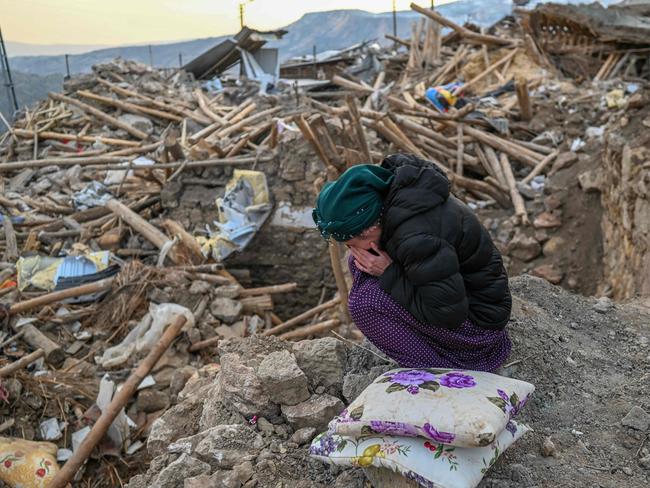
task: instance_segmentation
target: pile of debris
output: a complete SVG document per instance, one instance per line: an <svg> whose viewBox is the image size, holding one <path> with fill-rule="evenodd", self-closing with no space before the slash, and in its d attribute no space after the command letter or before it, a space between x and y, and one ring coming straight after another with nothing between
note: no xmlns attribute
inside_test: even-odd
<svg viewBox="0 0 650 488"><path fill-rule="evenodd" d="M137 158L150 154L168 173L186 163L184 167L195 168L251 162L245 156L263 159L271 146L273 117L283 110L272 97L254 97L257 93L257 87L223 89L217 93L207 93L182 70L168 74L136 62L117 59L111 63L94 66L92 74L72 78L63 85L67 95L51 93L48 100L25 112L4 137L14 136L11 143L2 145L1 155L13 164L3 163L3 173L28 168L41 168L55 164L60 167L81 166L85 171L111 169L128 161L133 168L148 163Z"/></svg>
<svg viewBox="0 0 650 488"><path fill-rule="evenodd" d="M594 190L587 177L594 159L604 152L603 132L628 112L642 106L647 96L641 77L647 78L644 62L636 63L636 75L604 81L597 75L588 90L578 85L583 79L562 79L561 64L569 54L552 52L552 44L529 26L541 23L527 18L519 24L508 17L484 33L470 26L458 26L434 11L411 5L425 17L414 28L411 40L389 37L402 47L392 56L384 55L384 63L371 85L348 71L332 77L332 84L341 89L305 93L312 113L294 117L304 136L327 168L329 177L334 178L352 164L367 161L379 162L387 152L410 152L437 163L447 173L456 194L480 214L501 251L508 256L507 264L511 273L529 272L558 284L587 293L611 293L611 286L596 287L602 276L579 277L577 271L596 260L594 270L601 268L602 251L597 247L583 255L569 254L566 243L575 238L575 228L563 228L563 213L590 214L591 196L572 200L568 196L574 189ZM541 13L557 6L548 5L521 14L537 20ZM611 46L623 46L612 42L597 49L591 44L591 51L605 56ZM641 55L638 46L626 44L627 57ZM562 176L575 165L578 173L569 181ZM328 105L321 101L325 95L334 101ZM600 221L596 213L584 220ZM443 28L452 30L443 37ZM576 49L584 44L575 40ZM574 209L578 201L582 209Z"/></svg>
<svg viewBox="0 0 650 488"><path fill-rule="evenodd" d="M60 463L74 458L101 414L114 404L118 384L132 381L137 361L152 354L180 316L186 319L178 341L168 340L161 358L118 409L120 413L84 470L79 470L75 479L106 479L106 486L116 486L133 474L129 466L114 466L105 456L126 456L134 470L145 464L148 454L141 449L153 422L170 406L192 371L206 365L218 371L212 355L223 338L262 334L292 340L326 333L342 324L335 311L341 299L321 300L318 306L286 321L275 314L273 296L296 292L296 283L251 288L250 273L240 268L236 277L219 264L205 264L225 250L237 249L243 235L249 241L264 220L241 220L252 212L268 217L271 203L263 172L231 170L242 165L251 168L271 160L273 148L282 141L282 123L275 116L286 110L275 97L259 96L254 85L229 86L210 97L183 72L169 74L129 61L118 60L94 68L94 73L67 81L67 95L55 94L19 118L2 139L0 173L2 227L0 293L7 325L0 336L5 359L0 368L3 422L0 433L57 443ZM217 202L217 213L225 214L220 234L196 236L190 233L211 222L195 222L191 230L169 216L178 202L179 187L204 180L219 169L219 181L234 175L224 197ZM218 193L210 191L211 206Z"/></svg>
<svg viewBox="0 0 650 488"><path fill-rule="evenodd" d="M147 472L130 479L129 488L166 487L184 486L247 487L325 487L366 488L362 470L327 466L308 457L308 444L318 432L323 431L336 410L351 402L377 377L393 367L367 342L355 346L333 338L300 341L292 344L271 338L252 337L226 340L219 345L220 370L209 365L194 372L177 398L178 402L153 423L146 447L153 458ZM536 383L538 392L520 415L534 430L489 471L481 486L526 487L547 484L550 469L556 484L569 485L577 474L584 482L599 484L619 482L640 487L647 483L650 464L650 450L644 442L649 421L646 385L639 375L648 364L648 310L639 303L620 306L572 295L537 278L526 276L512 279L515 306L511 326L516 354L500 373ZM611 322L625 322L626 328L616 332L617 344L611 343ZM625 389L625 401L604 405L621 388ZM590 345L575 349L575 344Z"/></svg>
<svg viewBox="0 0 650 488"><path fill-rule="evenodd" d="M537 8L520 24L508 17L486 32L472 26L458 26L432 10L411 6L426 18L414 26L411 40L392 38L399 50L365 45L284 67L287 74L313 76L318 82L273 87L245 81L201 84L185 71L159 71L124 59L94 67L93 73L66 81L65 91L25 112L0 140L0 299L4 321L0 341L5 358L0 365L1 435L56 442L59 461L80 467L74 482L103 479L104 486L117 486L133 476L129 486L175 486L185 477L187 486L364 486L359 470L339 471L308 459L305 443L390 364L369 346L352 344L359 338L346 313L347 280L338 247L324 245L312 227L309 209L321 186L355 163L380 161L390 151L405 151L435 161L445 170L457 195L475 209L504 254L511 275L528 271L551 282L594 294L603 249L592 244L600 234L599 191L603 199L607 294L625 298L647 289L648 243L648 144L643 130L649 123L646 47L636 35L618 42L574 15L569 27L591 33L590 43L573 39L574 49L561 51L546 26L560 21L549 5ZM648 452L635 428L623 435L615 425L625 415L620 404L600 427L576 402L609 400L602 373L604 366L632 372L647 363L647 335L636 307L618 313L606 298L595 304L565 295L537 280L522 277L513 283L520 296L512 325L516 357L503 372L535 383L541 393L525 417L540 434L506 457L535 466L495 467L494 483L543 482L547 463L562 469L546 436L557 436L557 449L569 458L586 458L582 468L597 485L599 475L639 475L628 450L635 450L641 467L647 470ZM573 79L561 79L571 56L600 57L602 65ZM106 435L96 439L97 449L82 456L92 427L110 410L117 415ZM237 46L223 45L204 59L231 63ZM625 443L607 467L600 467L613 436ZM612 318L631 322L625 331L608 330ZM593 368L577 382L570 371L578 365ZM563 409L583 414L572 426ZM251 252L267 255L257 271ZM642 404L643 384L629 397ZM613 372L605 381L613 389L620 377ZM254 47L258 34L240 39ZM529 348L542 351L539 357L525 355ZM121 456L129 464L111 462L111 456ZM561 473L567 485L575 473ZM534 460L540 444L544 460ZM580 399L565 383L580 389ZM611 339L623 340L624 352Z"/></svg>

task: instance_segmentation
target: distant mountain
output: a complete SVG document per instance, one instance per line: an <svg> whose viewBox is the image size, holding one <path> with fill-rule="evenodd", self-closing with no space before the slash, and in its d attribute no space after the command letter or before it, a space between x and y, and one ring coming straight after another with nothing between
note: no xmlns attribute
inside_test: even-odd
<svg viewBox="0 0 650 488"><path fill-rule="evenodd" d="M392 12L375 14L357 10L338 10L306 14L297 21L285 27L289 32L282 40L269 44L281 49L281 59L285 59L298 55L311 53L315 44L318 51L343 48L367 40L378 39L382 44L386 42L384 35L393 31L392 22ZM438 10L444 15L460 23L471 20L482 25L492 24L511 11L511 4L510 0L461 0L454 3L442 5ZM227 37L221 36L174 43L154 45L151 48L154 67L179 67L179 52L184 63L195 57ZM88 72L93 64L110 61L118 56L150 64L151 58L148 46L124 46L96 50L69 56L70 69L72 73ZM11 58L11 66L16 70L41 75L57 73L65 73L65 59L63 55L55 56L19 56ZM413 21L422 18L420 14L410 11L398 12L397 18L398 36L409 37Z"/></svg>
<svg viewBox="0 0 650 488"><path fill-rule="evenodd" d="M391 12L377 14L356 10L336 10L306 14L297 21L285 27L288 33L282 40L271 42L267 46L279 48L281 60L304 54L311 54L315 45L318 52L344 48L363 41L376 40L383 44L388 43L384 36L393 31ZM153 65L157 67L178 67L180 62L179 53L184 64L229 36L221 36L173 43L153 45L150 52L148 46L144 45L106 48L69 56L70 70L72 74L89 72L93 64L108 62L118 56L147 63L153 58ZM19 56L10 58L10 63L15 75L20 106L28 105L44 97L48 90L60 90L60 81L66 69L64 55L43 56ZM436 8L444 16L460 24L470 21L483 26L491 25L510 13L513 3L509 0L461 0ZM404 38L410 38L412 23L422 18L420 14L410 11L397 12L397 35ZM4 93L0 92L0 105L4 114L8 105ZM580 0L566 0L558 3L581 3ZM528 7L538 4L542 0L532 0ZM613 4L616 0L603 0L602 4ZM29 74L38 76L30 80Z"/></svg>
<svg viewBox="0 0 650 488"><path fill-rule="evenodd" d="M46 98L49 91L60 91L63 80L63 75L59 74L53 74L42 76L14 71L12 71L12 78L14 82L17 100L20 107L29 106L35 102ZM13 112L13 108L10 104L3 85L0 89L0 111L7 119L11 119ZM0 134L5 130L4 124L0 123Z"/></svg>
<svg viewBox="0 0 650 488"><path fill-rule="evenodd" d="M10 57L23 56L48 55L77 54L88 52L94 50L110 47L106 45L92 44L35 44L10 41L5 41L6 48Z"/></svg>

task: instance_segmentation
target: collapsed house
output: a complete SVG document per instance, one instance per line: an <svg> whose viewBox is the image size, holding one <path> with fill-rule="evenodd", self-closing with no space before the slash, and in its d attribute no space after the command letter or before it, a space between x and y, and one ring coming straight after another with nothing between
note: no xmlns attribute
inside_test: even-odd
<svg viewBox="0 0 650 488"><path fill-rule="evenodd" d="M241 68L240 74L252 80L258 81L263 87L276 83L279 77L279 56L278 49L264 47L267 41L280 39L288 32L282 30L267 32L263 32L244 27L241 31L231 38L225 40L194 59L181 68L185 71L192 74L198 80L205 80L217 76L240 63Z"/></svg>
<svg viewBox="0 0 650 488"><path fill-rule="evenodd" d="M534 40L539 49L545 52L557 62L559 68L569 76L603 80L618 76L624 79L648 79L650 75L650 4L643 2L610 6L606 8L595 2L589 5L574 5L544 4L529 12L520 12L525 21L524 27Z"/></svg>
<svg viewBox="0 0 650 488"><path fill-rule="evenodd" d="M591 48L577 38L567 51L535 27L561 22L545 12L565 10L544 4L518 20L508 17L487 31L452 23L437 13L414 6L423 16L408 39L390 39L396 44L387 48L365 45L279 67L299 79L324 76L316 87L259 93L268 75L278 76L277 54L261 54L267 34L247 29L172 74L122 59L95 67L92 74L67 80L64 94L55 93L22 115L0 141L1 226L0 299L3 303L0 432L9 437L49 442L52 459L64 467L75 455L74 483L140 486L365 486L361 469L330 469L308 457L306 445L326 422L392 365L367 343L345 315L348 280L341 250L325 244L312 228L310 209L321 186L355 163L380 161L386 153L405 150L436 162L449 177L456 195L474 208L502 252L510 274L532 273L512 281L516 305L511 325L516 354L505 371L538 384L540 392L524 415L537 432L488 472L486 482L514 486L548 483L549 465L558 484L572 484L577 472L590 484L626 483L644 487L650 462L645 411L648 330L644 302L625 305L571 295L549 283L590 294L629 298L648 291L648 214L650 94L642 44L634 29L623 29L620 42L597 31L588 8L571 7L572 28L591 33ZM131 390L110 428L80 460L81 444L126 384ZM240 62L249 80L224 81L219 90L203 83ZM166 349L137 383L128 380L164 336ZM440 110L438 88L460 83L455 103ZM567 71L574 56L583 56L589 71ZM624 384L626 400L605 406Z"/></svg>

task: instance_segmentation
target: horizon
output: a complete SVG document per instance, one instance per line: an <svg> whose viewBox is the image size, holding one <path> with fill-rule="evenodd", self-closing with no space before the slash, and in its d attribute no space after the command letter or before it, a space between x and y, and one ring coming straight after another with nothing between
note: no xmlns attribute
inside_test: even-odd
<svg viewBox="0 0 650 488"><path fill-rule="evenodd" d="M181 3L170 0L114 0L108 5L103 1L57 0L56 5L48 0L0 0L0 10L4 15L0 26L6 43L28 44L35 47L64 46L89 46L93 49L138 45L173 43L234 34L240 30L238 0L189 0ZM262 31L279 29L296 21L306 14L312 13L343 10L359 10L375 14L391 13L392 0L379 1L373 0L284 0L280 2L269 0L249 0L245 4L244 18L246 26ZM410 11L411 0L396 0L397 11ZM437 6L452 3L460 0L435 0ZM431 6L431 0L413 2L422 6ZM70 29L69 22L74 22L76 29ZM158 18L156 22L146 22L152 17ZM107 21L112 28L106 30ZM41 17L48 21L40 22Z"/></svg>

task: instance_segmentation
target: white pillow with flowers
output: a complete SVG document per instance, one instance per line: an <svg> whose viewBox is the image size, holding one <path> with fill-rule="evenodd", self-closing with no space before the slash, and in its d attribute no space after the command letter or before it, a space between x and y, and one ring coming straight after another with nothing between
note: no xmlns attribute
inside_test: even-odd
<svg viewBox="0 0 650 488"><path fill-rule="evenodd" d="M415 481L425 488L472 488L478 485L485 474L503 452L528 430L526 426L510 421L507 429L502 431L494 442L486 446L475 448L460 448L417 437L387 436L380 435L364 437L357 439L336 434L330 431L321 434L313 440L309 450L311 456L327 463L345 466L387 468L400 473L404 477Z"/></svg>
<svg viewBox="0 0 650 488"><path fill-rule="evenodd" d="M484 372L444 369L418 368L401 368L389 371L376 379L332 423L335 434L356 438L381 434L413 437L418 436L457 447L479 447L491 444L507 426L509 422L523 407L534 389L533 384Z"/></svg>

